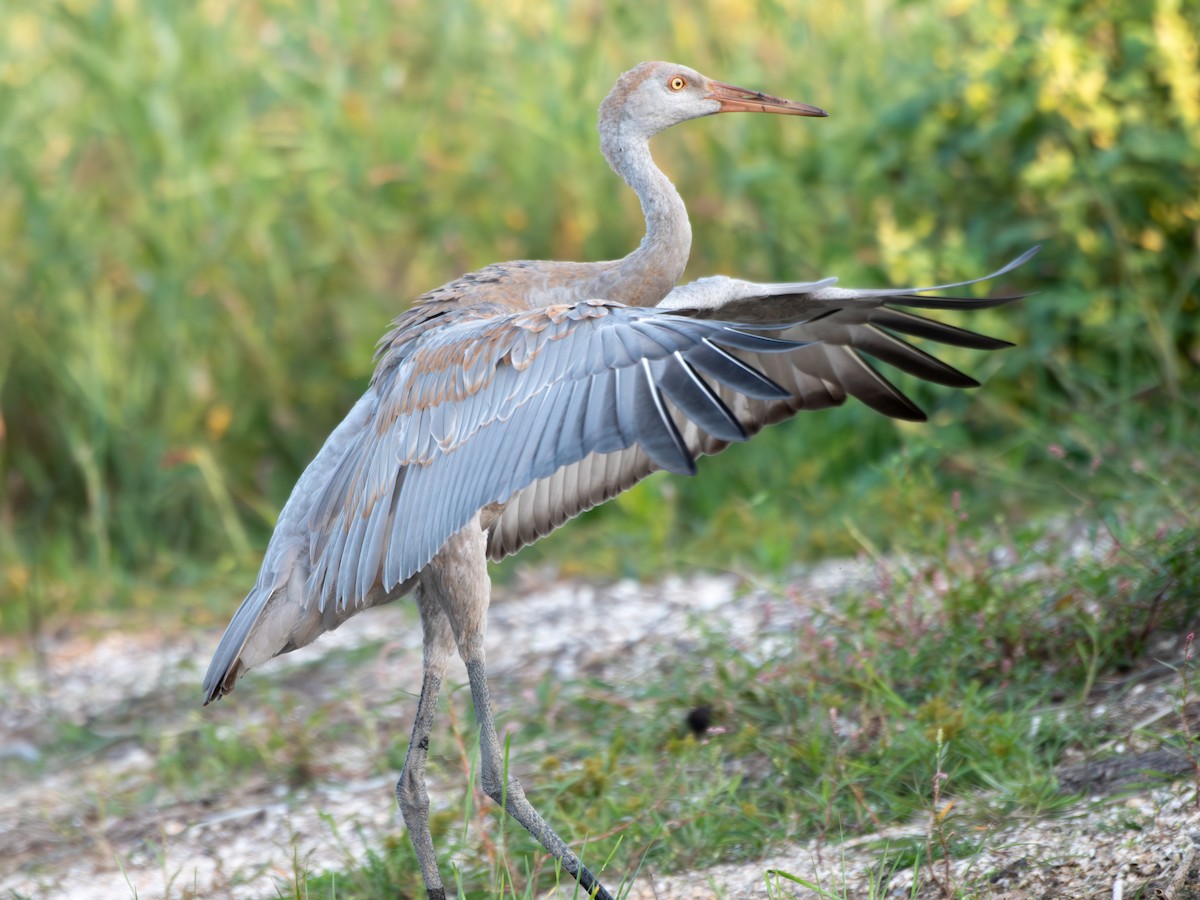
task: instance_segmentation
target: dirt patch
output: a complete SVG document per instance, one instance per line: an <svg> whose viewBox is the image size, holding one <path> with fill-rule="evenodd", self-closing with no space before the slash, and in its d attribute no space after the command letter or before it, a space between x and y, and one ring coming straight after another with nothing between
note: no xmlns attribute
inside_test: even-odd
<svg viewBox="0 0 1200 900"><path fill-rule="evenodd" d="M284 776L245 778L237 792L175 793L163 785L163 753L185 754L212 717L199 709L199 681L217 634L140 634L114 630L100 636L58 635L37 653L9 644L0 712L0 892L19 896L96 899L173 896L273 897L301 871L345 868L402 826L391 799L394 775L355 777L354 772L373 772L369 739L360 758L339 758L301 789L290 789ZM1147 771L1186 773L1188 761L1151 746L1113 747L1113 759L1101 765L1071 760L1058 775L1070 789L1092 794L1069 815L1047 820L992 822L977 827L976 853L922 873L923 896L937 896L937 880L967 895L1009 898L1200 896L1196 857L1200 827L1190 779L1146 789L1136 786ZM803 611L730 576L671 579L655 585L533 582L497 597L490 619L490 672L508 696L531 688L549 671L563 678L603 670L627 681L653 669L665 648L684 653L699 639L697 622L764 648L793 632ZM874 896L910 896L911 870L878 868L900 846L925 846L929 824L918 822L840 844L801 843L754 863L666 877L643 871L629 896L639 898L817 896L772 871L792 874L845 896L867 896L873 881L883 886ZM420 639L414 611L404 603L365 614L304 652L274 661L257 676L277 685L301 684L307 699L334 695L351 681L389 734L408 730L419 678ZM1174 701L1163 679L1149 671L1106 699L1103 715L1124 716L1132 725L1169 714ZM872 567L852 560L815 567L796 584L805 597L828 596L874 584ZM288 716L260 699L221 711L231 744L255 740L264 715ZM431 784L434 805L446 798Z"/></svg>

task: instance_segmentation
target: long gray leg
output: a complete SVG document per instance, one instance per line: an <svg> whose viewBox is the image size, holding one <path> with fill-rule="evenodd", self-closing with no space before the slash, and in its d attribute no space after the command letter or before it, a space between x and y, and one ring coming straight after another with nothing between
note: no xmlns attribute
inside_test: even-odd
<svg viewBox="0 0 1200 900"><path fill-rule="evenodd" d="M588 896L601 900L614 899L530 804L516 778L510 776L505 784L503 758L496 732L485 671L484 637L490 592L486 555L486 538L478 516L448 541L421 574L421 586L431 600L436 598L448 620L461 657L466 665L477 721L480 729L481 779L484 791L543 845L578 882Z"/></svg>
<svg viewBox="0 0 1200 900"><path fill-rule="evenodd" d="M396 786L397 801L418 859L429 900L445 900L445 892L438 867L429 826L429 800L425 784L425 770L430 734L437 706L437 701L447 662L454 649L453 634L446 616L437 602L426 597L424 591L418 588L417 599L422 621L424 642L423 680L411 738L402 772Z"/></svg>
<svg viewBox="0 0 1200 900"><path fill-rule="evenodd" d="M611 895L532 806L515 776L509 775L505 785L503 758L495 727L481 647L476 654L465 660L477 720L480 730L481 780L484 791L546 848L578 882L587 896L600 900L613 900Z"/></svg>

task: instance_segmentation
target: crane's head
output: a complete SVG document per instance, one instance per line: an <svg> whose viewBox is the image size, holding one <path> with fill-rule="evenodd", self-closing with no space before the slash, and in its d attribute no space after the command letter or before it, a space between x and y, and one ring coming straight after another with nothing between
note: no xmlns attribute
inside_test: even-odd
<svg viewBox="0 0 1200 900"><path fill-rule="evenodd" d="M668 127L690 119L726 112L759 112L789 115L823 117L828 115L823 109L804 103L784 99L715 81L685 66L666 62L644 62L622 75L600 107L600 132L612 130L649 137Z"/></svg>

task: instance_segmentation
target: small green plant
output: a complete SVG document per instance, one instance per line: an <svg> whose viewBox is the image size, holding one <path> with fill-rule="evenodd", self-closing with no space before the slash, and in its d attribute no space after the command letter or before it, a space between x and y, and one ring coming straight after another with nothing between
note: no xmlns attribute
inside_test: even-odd
<svg viewBox="0 0 1200 900"><path fill-rule="evenodd" d="M783 870L771 869L764 872L764 881L769 898L789 896L780 890L780 880L797 884L815 893L824 900L850 900L857 896L848 888L829 886ZM893 878L904 868L909 866L905 854L894 854L890 845L884 845L874 866L867 883L867 900L881 900L889 895L889 886ZM916 897L920 885L919 868L914 867L910 890L910 899ZM844 883L847 875L844 855L842 861L842 878Z"/></svg>
<svg viewBox="0 0 1200 900"><path fill-rule="evenodd" d="M948 833L947 820L954 801L948 802L943 806L941 800L943 785L949 781L950 776L944 769L948 746L944 739L943 729L939 728L936 737L935 773L932 779L932 803L926 851L926 858L930 871L930 877L938 887L944 897L950 898L955 895L957 888L951 863L953 858ZM936 872L934 843L936 837L942 863L942 873L940 878Z"/></svg>
<svg viewBox="0 0 1200 900"><path fill-rule="evenodd" d="M1188 704L1192 699L1192 680L1195 666L1193 648L1196 632L1189 632L1185 639L1183 660L1177 671L1180 677L1179 700L1179 712L1185 752L1190 763L1195 792L1193 800L1195 807L1200 811L1200 735L1193 734L1189 716Z"/></svg>

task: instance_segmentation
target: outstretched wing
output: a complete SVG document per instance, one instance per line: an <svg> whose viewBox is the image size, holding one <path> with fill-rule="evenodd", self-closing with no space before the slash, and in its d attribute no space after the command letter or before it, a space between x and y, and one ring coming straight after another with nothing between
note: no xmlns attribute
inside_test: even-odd
<svg viewBox="0 0 1200 900"><path fill-rule="evenodd" d="M750 396L718 383L710 384L713 392L747 436L799 412L841 405L851 395L886 416L921 421L925 414L864 358L863 353L928 381L959 388L976 386L978 382L904 340L910 336L953 346L990 350L1011 346L1008 342L909 313L906 308L970 310L999 306L1019 300L1020 296L981 298L928 296L929 291L959 288L1004 275L1029 260L1038 250L1037 246L995 272L970 281L924 288L855 290L835 287L836 278L810 283L760 284L722 277L708 278L675 289L659 306L702 320L726 320L741 326L784 326L772 334L803 345L784 352L766 354L739 348L734 354L787 392L785 397ZM636 445L620 452L595 452L514 493L489 532L489 555L496 561L543 536L573 516L617 495L660 467ZM685 414L679 421L680 437L691 456L717 453L729 444L730 437Z"/></svg>
<svg viewBox="0 0 1200 900"><path fill-rule="evenodd" d="M376 404L369 423L348 441L308 514L310 574L307 593L321 605L357 606L379 580L385 590L408 579L428 563L444 543L482 510L508 502L516 493L594 455L638 453L654 468L693 474L695 453L680 431L689 424L726 441L746 439L746 430L719 397L718 390L763 401L784 401L789 394L736 354L762 358L796 349L798 344L722 322L595 300L485 317L470 308L448 311L436 326L384 358L371 388Z"/></svg>

